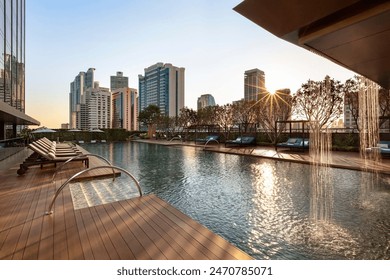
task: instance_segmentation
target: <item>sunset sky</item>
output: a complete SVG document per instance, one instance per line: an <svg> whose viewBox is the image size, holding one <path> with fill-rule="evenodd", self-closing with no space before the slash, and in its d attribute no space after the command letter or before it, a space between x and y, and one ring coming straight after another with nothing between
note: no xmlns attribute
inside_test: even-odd
<svg viewBox="0 0 390 280"><path fill-rule="evenodd" d="M41 122L42 127L59 128L62 123L69 123L69 90L70 84L78 73L92 67L96 69L95 78L102 87L109 87L110 76L121 70L129 79L129 86L138 89L138 74L144 74L144 69L158 62L171 63L176 66L185 67L185 106L195 109L197 98L202 94L212 94L219 106L243 98L244 94L244 71L255 68L265 71L266 87L270 92L283 88L290 88L293 93L308 79L321 80L327 75L343 82L355 74L327 60L278 38L232 10L241 0L199 0L195 1L159 0L95 0L80 1L72 0L35 0L26 2L26 113Z"/></svg>

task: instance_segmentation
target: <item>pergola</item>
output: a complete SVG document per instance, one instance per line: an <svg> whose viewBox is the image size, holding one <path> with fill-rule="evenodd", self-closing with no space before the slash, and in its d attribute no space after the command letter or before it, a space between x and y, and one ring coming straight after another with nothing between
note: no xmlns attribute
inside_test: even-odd
<svg viewBox="0 0 390 280"><path fill-rule="evenodd" d="M289 125L288 130L290 138L292 135L293 130L292 125L295 124L301 124L301 128L302 138L305 138L305 133L309 133L309 126L304 126L310 122L306 120L288 120L284 121L275 121L275 135L277 135L278 128L278 124L282 124Z"/></svg>

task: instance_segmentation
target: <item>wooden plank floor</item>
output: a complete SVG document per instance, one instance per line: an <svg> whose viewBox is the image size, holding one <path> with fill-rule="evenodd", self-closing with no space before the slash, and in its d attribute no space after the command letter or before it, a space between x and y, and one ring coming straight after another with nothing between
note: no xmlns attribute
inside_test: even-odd
<svg viewBox="0 0 390 280"><path fill-rule="evenodd" d="M152 195L76 210L74 209L69 188L65 188L55 202L53 215L45 215L56 189L70 176L83 168L80 162L71 163L57 175L56 182L52 182L54 168L49 166L42 169L38 167L32 167L22 176L18 176L16 172L18 165L8 168L3 168L0 172L1 185L0 190L0 259L54 259L58 260L65 259L171 259L252 259L249 256L156 196ZM99 164L98 160L91 160L91 164ZM108 176L112 176L112 170L108 169Z"/></svg>

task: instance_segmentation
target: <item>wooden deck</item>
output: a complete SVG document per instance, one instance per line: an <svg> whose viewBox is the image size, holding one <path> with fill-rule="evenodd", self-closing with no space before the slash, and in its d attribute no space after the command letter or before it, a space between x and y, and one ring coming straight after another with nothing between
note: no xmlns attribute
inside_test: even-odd
<svg viewBox="0 0 390 280"><path fill-rule="evenodd" d="M36 260L43 259L47 260L78 259L140 259L144 260L153 259L215 259L251 259L251 257L241 251L219 236L213 233L156 196L152 195L76 210L74 209L69 188L65 188L56 201L53 215L44 215L57 188L68 178L83 168L80 162L72 163L57 175L55 183L52 183L53 167L48 166L41 169L37 167L32 167L22 176L16 175L17 163L8 167L1 166L0 175L1 184L0 189L0 259L29 259ZM91 176L112 176L112 169L103 170ZM99 160L91 158L90 165L102 164Z"/></svg>

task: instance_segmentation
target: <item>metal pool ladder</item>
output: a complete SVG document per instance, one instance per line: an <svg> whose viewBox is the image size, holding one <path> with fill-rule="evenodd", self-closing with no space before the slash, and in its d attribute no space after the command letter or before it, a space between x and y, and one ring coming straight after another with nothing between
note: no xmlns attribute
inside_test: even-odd
<svg viewBox="0 0 390 280"><path fill-rule="evenodd" d="M45 215L51 215L53 212L53 207L56 200L58 196L65 187L73 180L79 176L85 173L93 170L106 168L108 169L112 169L113 171L113 180L115 180L115 170L119 170L127 175L132 179L136 186L138 190L140 198L141 196L142 198L142 191L140 185L138 181L131 173L124 169L116 166L111 165L111 163L106 159L98 155L88 154L86 155L91 155L104 159L109 165L100 166L96 166L91 168L85 169L75 174L65 181L57 190L50 204L48 209L45 213ZM53 182L57 173L57 171L53 176ZM64 164L70 162L73 158L64 163ZM61 169L63 165L59 168L60 169Z"/></svg>

